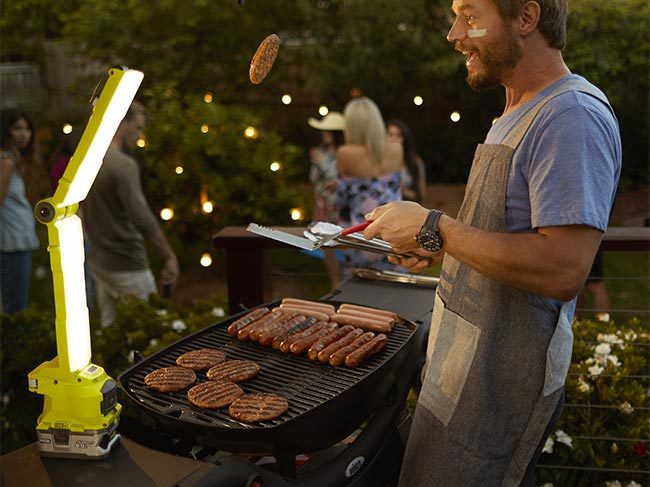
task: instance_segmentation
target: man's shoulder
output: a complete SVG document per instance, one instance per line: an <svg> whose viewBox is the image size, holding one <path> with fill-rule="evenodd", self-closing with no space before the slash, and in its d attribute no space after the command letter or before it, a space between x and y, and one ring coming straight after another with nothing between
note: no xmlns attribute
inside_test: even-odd
<svg viewBox="0 0 650 487"><path fill-rule="evenodd" d="M109 147L104 158L103 165L115 172L120 173L124 172L128 173L139 170L137 163L132 157L115 147Z"/></svg>

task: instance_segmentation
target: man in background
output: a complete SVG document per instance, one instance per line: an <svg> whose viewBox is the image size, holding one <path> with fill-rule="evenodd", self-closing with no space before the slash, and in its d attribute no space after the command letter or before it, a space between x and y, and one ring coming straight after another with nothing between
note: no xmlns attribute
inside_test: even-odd
<svg viewBox="0 0 650 487"><path fill-rule="evenodd" d="M102 327L108 326L115 320L115 302L119 296L133 295L145 300L158 289L150 267L145 246L146 238L160 254L164 262L159 282L163 286L174 286L180 273L177 258L163 234L144 196L137 162L123 151L133 148L142 134L146 121L144 106L134 101L117 130L104 158L103 164L84 203L84 215L92 248L89 258L91 270L96 283L97 299L100 310Z"/></svg>

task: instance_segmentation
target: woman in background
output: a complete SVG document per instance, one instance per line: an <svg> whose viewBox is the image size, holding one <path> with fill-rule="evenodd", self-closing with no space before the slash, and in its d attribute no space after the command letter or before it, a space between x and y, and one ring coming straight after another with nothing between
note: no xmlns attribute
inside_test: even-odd
<svg viewBox="0 0 650 487"><path fill-rule="evenodd" d="M401 186L401 175L404 165L402 145L386 139L386 128L380 110L370 98L360 97L350 101L344 109L345 125L344 135L345 143L337 150L337 168L339 176L338 189L339 223L343 228L365 222L364 215L376 207L394 201L402 199ZM354 267L371 267L377 269L394 268L382 255L354 250L344 250L344 275L348 277Z"/></svg>
<svg viewBox="0 0 650 487"><path fill-rule="evenodd" d="M416 148L415 140L410 129L406 123L397 119L393 119L388 123L387 132L387 136L388 140L402 145L404 154L405 167L402 172L402 196L404 200L414 201L424 206L425 193L426 191L426 174L424 162L418 154Z"/></svg>
<svg viewBox="0 0 650 487"><path fill-rule="evenodd" d="M30 202L27 196L35 170L34 129L32 121L25 112L15 109L5 109L1 113L0 160L0 287L3 313L15 313L27 307L31 272L32 251L40 246L35 230L35 220L33 214L33 201Z"/></svg>

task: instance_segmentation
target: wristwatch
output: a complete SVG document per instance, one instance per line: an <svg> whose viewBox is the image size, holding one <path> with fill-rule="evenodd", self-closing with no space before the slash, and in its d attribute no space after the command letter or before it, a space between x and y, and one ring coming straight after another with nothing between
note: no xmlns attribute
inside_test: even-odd
<svg viewBox="0 0 650 487"><path fill-rule="evenodd" d="M415 235L415 239L419 246L424 249L431 252L437 252L441 250L443 246L443 240L438 229L438 224L440 217L445 213L439 210L433 209L428 214L424 224L421 228L419 232Z"/></svg>

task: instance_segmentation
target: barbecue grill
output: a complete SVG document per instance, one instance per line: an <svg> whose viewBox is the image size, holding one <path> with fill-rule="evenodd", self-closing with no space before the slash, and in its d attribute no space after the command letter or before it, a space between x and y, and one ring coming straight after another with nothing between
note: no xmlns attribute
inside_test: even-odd
<svg viewBox="0 0 650 487"><path fill-rule="evenodd" d="M328 486L390 485L396 482L404 444L395 424L403 410L406 397L421 367L433 296L433 289L414 285L354 278L320 301L336 305L347 302L397 311L400 318L390 334L386 347L355 369L343 367L336 368L310 361L303 355L286 354L254 342L241 342L226 333L227 326L250 309L184 338L134 365L119 377L125 410L124 429L133 422L127 418L139 416L139 423L146 423L162 437L177 437L213 450L250 454L263 452L276 457L278 473L263 469L251 462L235 455L228 456L203 485L233 486L252 485L277 486L290 485L315 487ZM230 417L226 409L206 410L189 404L185 393L158 393L145 387L143 377L154 369L174 365L178 355L198 348L216 348L224 351L229 359L251 359L260 365L259 376L239 384L247 392L275 392L289 399L289 411L276 419L252 424L242 423ZM296 469L296 454L307 453L312 457L301 469ZM363 430L349 446L340 443L363 424ZM196 374L200 382L207 380L204 371ZM139 441L135 429L125 435ZM270 308L280 305L278 300L265 305Z"/></svg>

